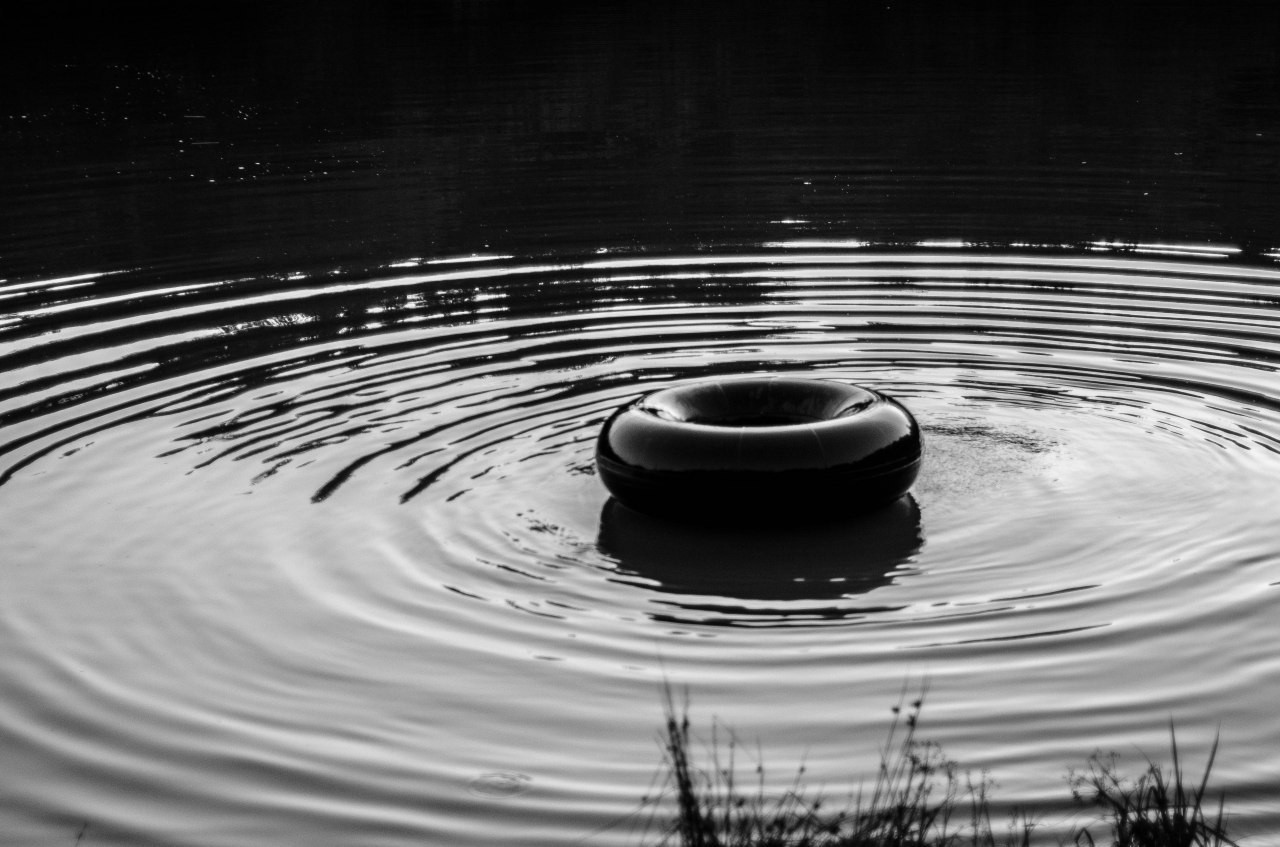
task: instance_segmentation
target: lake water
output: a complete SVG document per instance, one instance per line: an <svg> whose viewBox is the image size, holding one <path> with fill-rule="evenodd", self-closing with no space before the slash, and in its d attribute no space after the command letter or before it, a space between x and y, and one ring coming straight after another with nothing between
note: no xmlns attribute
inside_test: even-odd
<svg viewBox="0 0 1280 847"><path fill-rule="evenodd" d="M1274 21L1244 14L1122 12L1102 23L1078 6L933 17L906 8L722 3L620 7L475 2L350 10L333 3L159 22L160 37L119 18L57 19L4 58L12 87L0 123L0 617L0 844L140 845L638 844L659 767L663 683L689 688L695 728L717 719L759 750L779 788L803 760L807 779L839 798L872 772L895 702L928 681L922 731L967 768L991 772L999 814L1016 804L1044 810L1048 832L1071 812L1063 775L1098 749L1120 751L1132 772L1166 755L1171 718L1190 770L1222 734L1215 776L1241 835L1280 833L1280 628L1280 494L1280 73ZM818 528L723 531L657 522L615 508L593 471L594 436L614 407L671 382L755 373L817 376L868 385L900 399L922 424L926 459L913 493L886 511Z"/></svg>

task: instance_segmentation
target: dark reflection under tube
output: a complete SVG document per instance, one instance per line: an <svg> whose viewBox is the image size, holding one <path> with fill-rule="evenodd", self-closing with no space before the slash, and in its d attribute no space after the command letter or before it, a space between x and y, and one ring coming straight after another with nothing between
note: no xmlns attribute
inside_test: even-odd
<svg viewBox="0 0 1280 847"><path fill-rule="evenodd" d="M920 551L924 541L918 505L910 495L877 510L830 522L781 526L695 525L642 514L611 498L602 510L597 544L602 553L618 561L620 576L647 580L674 594L715 596L745 600L828 600L854 594L862 594L892 582L896 570Z"/></svg>

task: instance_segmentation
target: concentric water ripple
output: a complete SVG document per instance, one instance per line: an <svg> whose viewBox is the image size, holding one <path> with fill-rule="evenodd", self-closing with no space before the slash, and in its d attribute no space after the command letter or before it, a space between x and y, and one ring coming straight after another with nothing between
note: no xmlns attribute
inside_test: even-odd
<svg viewBox="0 0 1280 847"><path fill-rule="evenodd" d="M0 546L7 569L0 627L3 739L33 776L22 832L42 834L63 823L59 796L90 796L102 844L144 836L170 843L305 843L313 832L377 833L380 843L487 842L509 825L527 843L579 837L631 809L650 778L660 679L695 683L696 697L768 738L781 723L800 749L855 732L855 752L874 750L883 713L908 675L929 674L938 732L959 759L1009 776L1015 801L1056 799L1062 770L1100 746L1161 741L1169 714L1177 714L1192 749L1223 724L1223 774L1245 797L1275 793L1280 777L1251 770L1248 745L1280 742L1270 618L1280 580L1275 488L1280 475L1280 271L1215 260L1152 260L1107 254L906 252L800 242L743 253L526 260L503 256L398 263L376 271L163 284L109 274L0 287L10 315L0 326L0 510L11 517ZM913 494L886 511L818 529L709 530L646 519L614 505L593 473L594 436L607 414L640 392L670 382L760 372L817 376L865 384L900 398L923 425L926 464ZM811 759L810 768L833 769L848 747ZM1279 808L1262 802L1245 816L1274 820ZM497 821L481 836L467 827L479 815Z"/></svg>

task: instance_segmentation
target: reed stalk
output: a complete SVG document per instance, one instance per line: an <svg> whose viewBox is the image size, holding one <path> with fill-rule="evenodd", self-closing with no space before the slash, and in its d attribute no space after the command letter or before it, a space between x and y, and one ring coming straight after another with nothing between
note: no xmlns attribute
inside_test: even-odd
<svg viewBox="0 0 1280 847"><path fill-rule="evenodd" d="M739 773L739 738L715 724L706 767L699 765L691 734L687 696L678 710L670 687L664 688L665 731L661 738L666 770L665 799L674 803L656 843L661 847L1030 847L1039 822L1019 811L998 839L991 826L990 797L994 784L987 773L975 778L947 757L939 745L917 737L924 695L905 706L901 701L893 709L893 718L869 790L857 792L846 805L833 807L803 784L804 766L800 766L791 785L779 794L768 792L762 760L757 757L753 777L745 787ZM1097 813L1092 823L1074 827L1064 844L1087 847L1238 847L1228 834L1224 797L1218 796L1216 809L1206 810L1209 779L1219 744L1216 737L1203 772L1197 781L1187 780L1171 722L1172 765L1168 770L1147 758L1147 769L1135 780L1120 775L1117 755L1094 754L1083 772L1068 771L1068 781L1074 800ZM1093 832L1100 829L1108 831L1101 841Z"/></svg>

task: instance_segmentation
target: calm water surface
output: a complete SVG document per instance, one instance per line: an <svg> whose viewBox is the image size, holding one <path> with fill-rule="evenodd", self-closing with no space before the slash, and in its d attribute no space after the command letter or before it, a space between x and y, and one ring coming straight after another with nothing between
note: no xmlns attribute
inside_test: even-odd
<svg viewBox="0 0 1280 847"><path fill-rule="evenodd" d="M26 83L2 116L5 208L0 213L0 844L637 844L656 773L663 681L690 686L695 723L716 717L761 748L780 788L803 759L808 778L840 797L871 768L902 688L929 680L924 731L966 767L992 772L1000 812L1015 803L1066 816L1064 773L1099 748L1162 756L1172 717L1185 755L1198 766L1221 730L1217 775L1242 834L1280 833L1280 675L1274 610L1280 589L1280 203L1280 82L1269 21L1120 18L1102 30L1069 11L945 20L816 4L797 16L760 6L638 13L565 5L553 15L501 3L428 6L422 14L322 12L177 27L162 41L92 38L92 25L8 57ZM913 493L888 510L818 529L727 532L657 523L614 506L593 472L594 435L611 410L650 387L750 372L813 375L870 385L904 401L925 431L926 463Z"/></svg>

